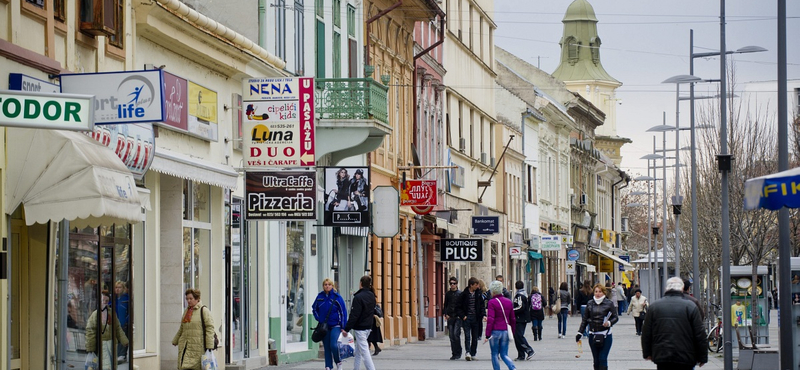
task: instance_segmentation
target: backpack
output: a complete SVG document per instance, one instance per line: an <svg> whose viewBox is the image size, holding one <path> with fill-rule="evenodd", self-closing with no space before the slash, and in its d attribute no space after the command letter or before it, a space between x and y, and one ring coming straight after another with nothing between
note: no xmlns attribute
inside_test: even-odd
<svg viewBox="0 0 800 370"><path fill-rule="evenodd" d="M542 307L542 302L541 295L539 294L532 294L530 298L531 305L530 306L532 310L542 310L543 306Z"/></svg>

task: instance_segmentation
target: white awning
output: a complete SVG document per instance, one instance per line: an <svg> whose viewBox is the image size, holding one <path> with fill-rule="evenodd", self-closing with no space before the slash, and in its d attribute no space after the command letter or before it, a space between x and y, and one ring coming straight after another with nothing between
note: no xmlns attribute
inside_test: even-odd
<svg viewBox="0 0 800 370"><path fill-rule="evenodd" d="M229 189L235 189L237 186L239 175L231 166L209 162L205 160L160 148L156 150L154 161L150 169L157 172L180 178Z"/></svg>
<svg viewBox="0 0 800 370"><path fill-rule="evenodd" d="M576 263L585 267L587 272L596 272L596 267L593 265L586 263L580 262L578 262Z"/></svg>
<svg viewBox="0 0 800 370"><path fill-rule="evenodd" d="M6 132L7 146L7 165L6 212L11 213L23 203L26 225L54 221L82 219L93 225L100 224L141 222L142 205L133 176L113 151L80 132L39 129L8 128Z"/></svg>
<svg viewBox="0 0 800 370"><path fill-rule="evenodd" d="M618 263L626 267L632 267L634 266L612 254L611 254L600 249L592 248L590 248L589 251L610 259L617 263Z"/></svg>

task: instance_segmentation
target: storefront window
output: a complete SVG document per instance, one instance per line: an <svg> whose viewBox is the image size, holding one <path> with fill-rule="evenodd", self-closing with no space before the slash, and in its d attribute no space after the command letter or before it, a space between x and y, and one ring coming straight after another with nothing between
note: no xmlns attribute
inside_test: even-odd
<svg viewBox="0 0 800 370"><path fill-rule="evenodd" d="M259 264L259 239L258 241L259 230L257 221L248 222L248 231L247 229L248 243L247 247L248 252L245 266L244 287L249 290L246 303L248 307L246 320L248 329L245 337L249 347L248 357L252 354L257 354L259 346L258 337L258 330L259 296L258 292L260 279L258 266Z"/></svg>
<svg viewBox="0 0 800 370"><path fill-rule="evenodd" d="M305 309L305 225L304 222L291 221L286 223L286 274L288 299L287 312L287 342L290 343L306 341L306 321L304 317Z"/></svg>
<svg viewBox="0 0 800 370"><path fill-rule="evenodd" d="M210 264L211 234L210 213L210 186L193 182L185 179L183 190L184 207L183 212L184 217L183 226L183 286L184 290L191 288L198 289L203 293L210 294L210 287L211 273L209 268Z"/></svg>
<svg viewBox="0 0 800 370"><path fill-rule="evenodd" d="M232 338L231 339L231 355L233 360L239 360L243 359L243 348L242 343L243 335L242 318L242 280L243 276L242 269L243 264L242 261L243 256L241 238L241 199L234 197L231 207L232 218L231 225L231 280L232 312L230 325Z"/></svg>
<svg viewBox="0 0 800 370"><path fill-rule="evenodd" d="M133 225L133 257L134 261L133 266L133 280L136 282L133 285L133 290L136 301L133 307L133 315L136 323L133 328L133 344L134 350L145 350L146 318L145 309L146 305L145 292L145 284L147 279L145 271L145 223L141 222Z"/></svg>

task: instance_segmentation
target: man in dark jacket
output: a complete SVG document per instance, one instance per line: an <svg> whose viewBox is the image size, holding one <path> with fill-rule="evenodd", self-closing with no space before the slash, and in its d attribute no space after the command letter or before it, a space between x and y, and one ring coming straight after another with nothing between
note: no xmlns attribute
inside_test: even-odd
<svg viewBox="0 0 800 370"><path fill-rule="evenodd" d="M517 360L528 360L533 357L535 352L529 344L527 340L524 336L526 329L527 323L531 321L530 312L530 306L528 298L524 288L524 283L518 280L515 284L516 291L513 301L512 299L516 322L516 326L514 334L514 340L518 355Z"/></svg>
<svg viewBox="0 0 800 370"><path fill-rule="evenodd" d="M693 302L697 307L701 315L701 319L705 321L705 311L699 301L693 296L692 296L690 291L692 283L687 279L683 279L683 288L684 298L689 300Z"/></svg>
<svg viewBox="0 0 800 370"><path fill-rule="evenodd" d="M346 337L351 329L353 330L355 343L354 358L354 369L358 370L362 360L367 370L375 370L375 368L370 355L368 337L373 325L376 301L375 295L372 286L372 280L370 276L362 276L360 283L360 289L355 293L353 298L349 317L341 335Z"/></svg>
<svg viewBox="0 0 800 370"><path fill-rule="evenodd" d="M459 298L456 309L457 317L461 319L465 335L465 359L468 361L477 360L476 355L478 341L481 335L481 331L483 328L483 319L486 313L486 307L482 292L479 287L479 280L472 276L468 281L468 288L463 291Z"/></svg>
<svg viewBox="0 0 800 370"><path fill-rule="evenodd" d="M701 366L708 361L708 352L706 340L706 334L700 312L693 302L684 298L682 278L674 277L667 281L666 293L662 299L651 304L646 315L641 340L643 357L656 363L659 369L681 370L686 369L692 369L697 365Z"/></svg>
<svg viewBox="0 0 800 370"><path fill-rule="evenodd" d="M461 357L462 347L460 342L461 328L462 322L456 314L457 300L458 302L461 292L458 288L458 280L454 277L450 277L449 282L449 290L446 292L444 302L444 316L447 321L447 325L448 329L452 355L450 360L456 360Z"/></svg>

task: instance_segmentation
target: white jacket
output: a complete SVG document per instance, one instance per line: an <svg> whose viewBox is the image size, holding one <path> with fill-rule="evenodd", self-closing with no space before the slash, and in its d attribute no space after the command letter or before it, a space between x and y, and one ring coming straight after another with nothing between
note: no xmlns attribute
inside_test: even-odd
<svg viewBox="0 0 800 370"><path fill-rule="evenodd" d="M627 310L627 313L633 313L633 317L639 317L643 312L649 304L646 297L642 295L638 298L634 295L631 299L630 304Z"/></svg>

